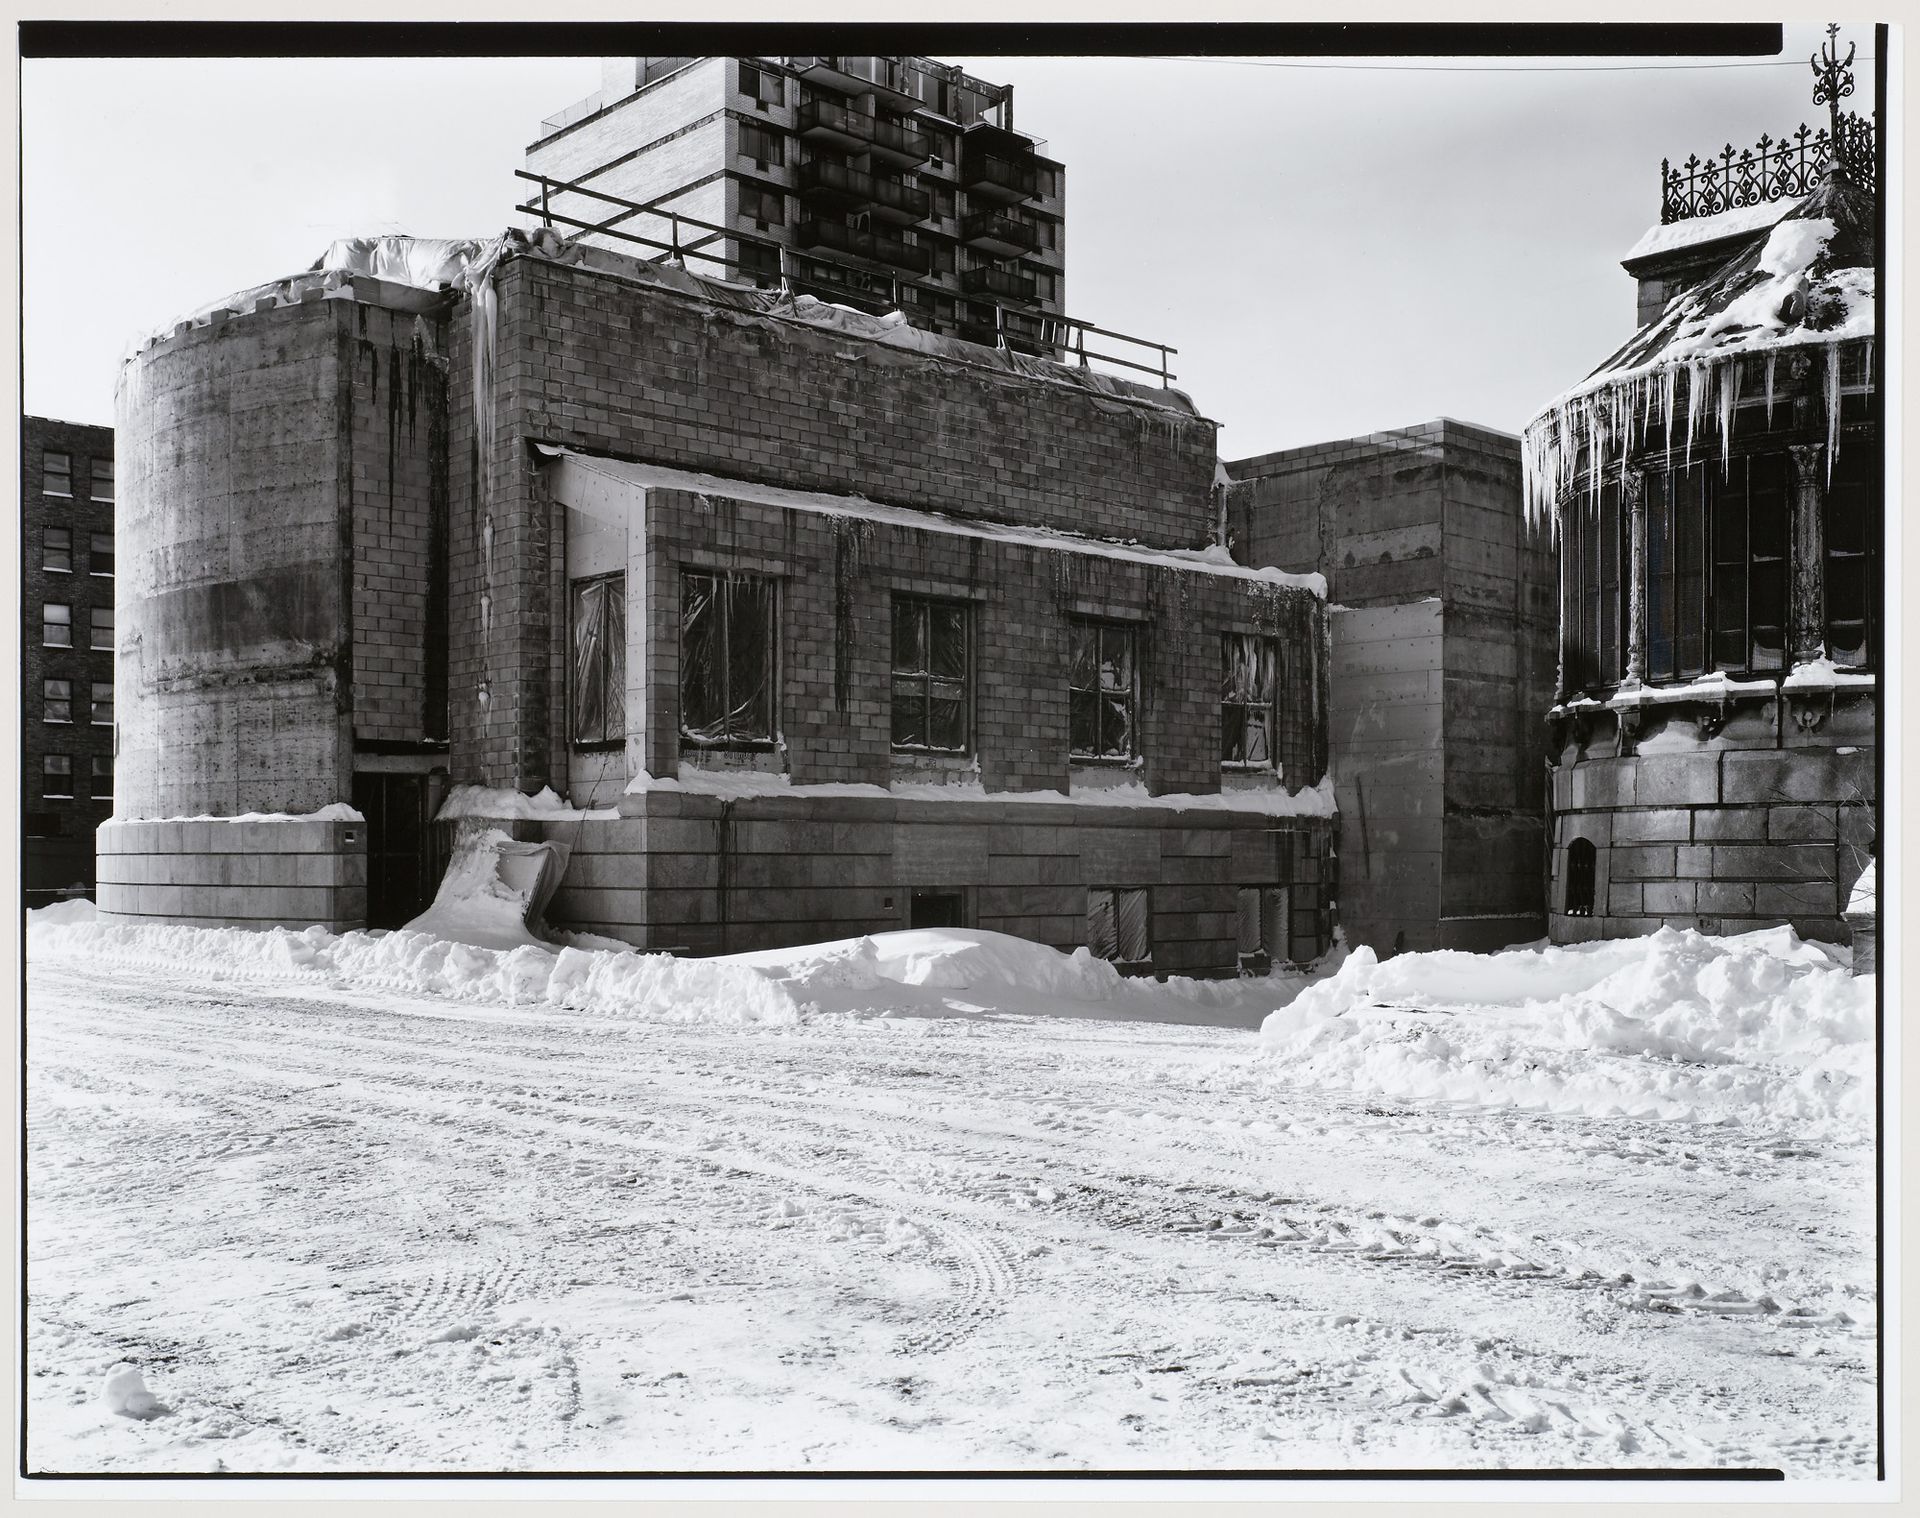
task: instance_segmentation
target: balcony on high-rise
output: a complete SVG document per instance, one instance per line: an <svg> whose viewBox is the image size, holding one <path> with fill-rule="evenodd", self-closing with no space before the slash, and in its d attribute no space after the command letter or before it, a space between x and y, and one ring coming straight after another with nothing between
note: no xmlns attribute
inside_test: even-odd
<svg viewBox="0 0 1920 1518"><path fill-rule="evenodd" d="M926 134L903 123L864 113L830 100L815 98L801 103L796 120L797 134L804 140L826 144L842 152L866 152L895 167L914 167L930 158L933 144Z"/></svg>
<svg viewBox="0 0 1920 1518"><path fill-rule="evenodd" d="M1032 303L1038 297L1035 279L1013 269L990 266L983 266L963 271L960 278L962 291L969 294L982 294Z"/></svg>
<svg viewBox="0 0 1920 1518"><path fill-rule="evenodd" d="M795 242L802 248L817 248L882 263L918 274L926 274L931 266L928 248L872 229L853 227L838 221L809 219L800 221Z"/></svg>
<svg viewBox="0 0 1920 1518"><path fill-rule="evenodd" d="M877 56L834 56L830 57L790 57L786 60L801 80L811 86L846 95L873 94L902 110L914 109L919 103L913 72L896 58Z"/></svg>
<svg viewBox="0 0 1920 1518"><path fill-rule="evenodd" d="M1038 176L1034 139L1004 128L983 123L968 128L960 137L959 182L971 197L986 202L1011 204L1032 198L1037 192Z"/></svg>
<svg viewBox="0 0 1920 1518"><path fill-rule="evenodd" d="M816 159L799 166L798 189L802 199L812 203L866 209L878 219L905 225L924 221L931 211L931 197L926 191L828 159Z"/></svg>
<svg viewBox="0 0 1920 1518"><path fill-rule="evenodd" d="M970 212L961 222L961 241L978 252L995 257L1012 257L1032 251L1038 243L1038 231L1029 223L993 210Z"/></svg>

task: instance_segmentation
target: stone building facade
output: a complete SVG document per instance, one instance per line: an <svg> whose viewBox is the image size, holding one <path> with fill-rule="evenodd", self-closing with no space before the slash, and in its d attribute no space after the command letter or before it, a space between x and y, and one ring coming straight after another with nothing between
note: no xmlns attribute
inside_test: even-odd
<svg viewBox="0 0 1920 1518"><path fill-rule="evenodd" d="M95 879L94 830L113 811L115 774L114 599L116 560L114 530L114 436L111 428L26 416L22 434L22 626L23 888L28 906L40 906L65 896L93 894Z"/></svg>
<svg viewBox="0 0 1920 1518"><path fill-rule="evenodd" d="M1651 932L1664 924L1727 933L1787 921L1803 936L1844 942L1847 894L1870 860L1876 833L1882 456L1876 406L1875 207L1865 162L1842 143L1810 192L1769 208L1725 262L1699 278L1683 223L1667 239L1669 262L1638 260L1637 274L1669 291L1661 313L1578 387L1542 413L1527 429L1530 499L1557 522L1562 572L1560 694L1551 711L1553 865L1550 926L1556 941Z"/></svg>
<svg viewBox="0 0 1920 1518"><path fill-rule="evenodd" d="M1554 696L1555 564L1550 537L1523 513L1518 437L1443 418L1423 425L1229 462L1228 524L1236 555L1246 562L1325 574L1331 603L1330 743L1336 755L1342 924L1349 940L1386 952L1443 948L1482 950L1539 938L1545 933L1545 733L1538 715Z"/></svg>
<svg viewBox="0 0 1920 1518"><path fill-rule="evenodd" d="M653 948L711 952L776 946L918 923L996 928L1160 971L1209 973L1319 953L1331 934L1332 792L1325 780L1325 602L1319 579L1235 564L1220 543L1214 427L1181 395L718 282L540 234L461 249L441 290L328 268L249 292L142 349L123 374L123 784L103 909L146 917L394 924L413 914L438 875L440 801L455 784L526 796L550 786L571 807L500 806L501 825L569 842L572 858L549 919ZM309 813L346 800L365 818L276 825L315 833L248 867L227 824L169 822L186 814Z"/></svg>

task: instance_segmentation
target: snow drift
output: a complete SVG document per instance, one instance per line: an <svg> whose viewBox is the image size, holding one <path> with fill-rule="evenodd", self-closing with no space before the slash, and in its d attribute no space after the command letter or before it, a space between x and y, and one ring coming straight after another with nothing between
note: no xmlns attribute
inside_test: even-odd
<svg viewBox="0 0 1920 1518"><path fill-rule="evenodd" d="M1724 938L1665 928L1650 937L1570 946L1534 946L1488 955L1442 952L1403 954L1381 965L1369 949L1358 949L1332 978L1308 988L1261 1025L1263 1056L1283 1079L1396 1095L1587 1114L1732 1121L1830 1120L1852 1128L1871 1122L1873 1104L1874 981L1852 976L1839 951L1802 941L1785 926Z"/></svg>

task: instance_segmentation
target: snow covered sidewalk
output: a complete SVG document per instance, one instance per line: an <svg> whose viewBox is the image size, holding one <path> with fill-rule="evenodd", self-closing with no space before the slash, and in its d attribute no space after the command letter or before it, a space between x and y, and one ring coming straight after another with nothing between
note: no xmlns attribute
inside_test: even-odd
<svg viewBox="0 0 1920 1518"><path fill-rule="evenodd" d="M27 1460L37 1471L1207 1469L1767 1466L1801 1476L1870 1476L1873 1440L1872 1150L1843 1113L1717 1121L1584 1113L1577 1081L1530 1112L1495 1084L1394 1096L1382 1088L1448 1067L1437 1050L1383 1057L1435 1027L1507 1026L1521 1062L1575 1025L1570 985L1553 977L1487 1007L1446 998L1498 988L1482 958L1456 983L1407 955L1318 985L1118 986L1058 955L1054 990L1033 983L1032 946L909 935L705 964L571 950L495 953L391 935L203 935L36 921L29 943ZM1710 965L1748 952L1680 944L1669 951L1711 1011ZM1830 973L1782 943L1776 1001ZM1791 1055L1756 1023L1742 1058ZM1299 1027L1252 1025L1279 998ZM1723 1068L1615 1052L1629 1066Z"/></svg>

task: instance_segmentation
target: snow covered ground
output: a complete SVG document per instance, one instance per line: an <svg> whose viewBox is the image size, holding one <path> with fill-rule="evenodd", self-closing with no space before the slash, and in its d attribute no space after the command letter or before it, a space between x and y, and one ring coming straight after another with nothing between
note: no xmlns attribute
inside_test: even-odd
<svg viewBox="0 0 1920 1518"><path fill-rule="evenodd" d="M706 963L526 945L501 953L410 935L250 934L96 924L67 906L34 918L28 942L28 1466L31 1471L1168 1470L1773 1467L1799 1477L1871 1477L1875 1449L1870 986L1785 933L1489 956L1356 954L1325 978L1154 986L993 934L917 933Z"/></svg>

